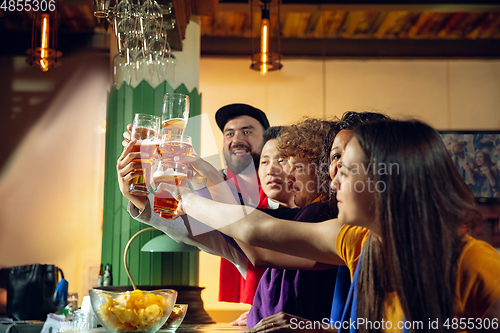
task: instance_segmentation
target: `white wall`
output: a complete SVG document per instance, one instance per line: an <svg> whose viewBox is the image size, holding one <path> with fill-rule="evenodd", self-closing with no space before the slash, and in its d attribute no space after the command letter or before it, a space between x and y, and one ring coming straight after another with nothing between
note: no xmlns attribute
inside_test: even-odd
<svg viewBox="0 0 500 333"><path fill-rule="evenodd" d="M373 110L382 112L394 117L415 117L425 121L439 129L489 129L500 128L500 60L293 60L283 60L283 70L276 72L271 72L263 76L249 69L249 59L230 59L202 58L200 66L200 90L203 94L202 112L207 114L211 122L218 143L222 143L222 137L215 124L214 116L217 109L223 105L237 102L248 103L260 108L266 112L272 125L288 124L298 120L304 115L325 117L340 116L347 110Z"/></svg>
<svg viewBox="0 0 500 333"><path fill-rule="evenodd" d="M0 265L11 266L35 263L55 264L62 268L69 283L69 291L78 293L81 301L84 295L88 294L87 267L100 264L101 252L105 133L102 127L106 118L106 101L108 88L108 57L90 55L82 58L64 58L62 67L47 73L42 80L29 79L39 75L40 69L27 67L24 56L11 59L14 72L12 79L12 91L0 93L3 100L14 99L19 92L44 86L49 78L53 85L53 97L48 104L48 108L39 110L42 115L36 124L32 126L0 175ZM18 116L29 122L29 115L22 112ZM1 126L9 126L8 121Z"/></svg>

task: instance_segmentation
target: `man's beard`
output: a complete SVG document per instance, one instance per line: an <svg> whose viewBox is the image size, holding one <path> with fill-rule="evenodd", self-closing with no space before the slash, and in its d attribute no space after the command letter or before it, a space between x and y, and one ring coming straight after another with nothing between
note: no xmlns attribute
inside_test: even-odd
<svg viewBox="0 0 500 333"><path fill-rule="evenodd" d="M253 161L254 165L254 171L256 171L259 165L260 158L260 154L258 155L253 153L247 154L244 158L232 159L232 153L229 151L224 151L224 155L227 166L234 174L239 174L246 170L250 166Z"/></svg>

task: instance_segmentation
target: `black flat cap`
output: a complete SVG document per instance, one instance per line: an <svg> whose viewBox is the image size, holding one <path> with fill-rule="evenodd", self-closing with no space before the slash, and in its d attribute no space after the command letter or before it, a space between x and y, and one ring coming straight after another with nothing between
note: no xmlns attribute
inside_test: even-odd
<svg viewBox="0 0 500 333"><path fill-rule="evenodd" d="M264 130L270 127L269 122L264 112L256 108L246 104L238 104L230 104L222 107L216 112L215 116L217 124L221 131L223 131L225 124L230 120L239 116L243 116L244 115L249 116L259 121L263 125Z"/></svg>

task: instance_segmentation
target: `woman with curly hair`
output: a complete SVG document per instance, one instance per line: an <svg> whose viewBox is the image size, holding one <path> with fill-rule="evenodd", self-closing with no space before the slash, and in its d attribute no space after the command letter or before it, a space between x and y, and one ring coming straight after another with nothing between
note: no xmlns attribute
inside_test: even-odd
<svg viewBox="0 0 500 333"><path fill-rule="evenodd" d="M292 125L283 128L277 140L277 147L281 157L288 159L292 168L295 164L295 169L291 169L299 179L293 181L295 188L295 202L299 207L303 207L320 197L324 200L331 200L331 190L329 186L331 179L328 172L330 147L336 135L340 129L338 126L339 122L335 120L324 120L316 118L305 117L300 121ZM312 174L317 175L312 180L306 181L300 181L301 175L305 174L304 166L307 165L311 170Z"/></svg>

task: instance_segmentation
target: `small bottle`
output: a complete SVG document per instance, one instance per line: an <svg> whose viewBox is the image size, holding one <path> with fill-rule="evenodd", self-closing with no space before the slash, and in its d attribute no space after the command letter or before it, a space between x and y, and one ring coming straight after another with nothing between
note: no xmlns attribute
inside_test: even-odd
<svg viewBox="0 0 500 333"><path fill-rule="evenodd" d="M104 275L103 268L103 264L101 264L100 267L100 269L97 281L97 285L98 287L102 287L103 285Z"/></svg>
<svg viewBox="0 0 500 333"><path fill-rule="evenodd" d="M112 284L112 282L111 269L109 264L106 264L104 273L103 278L103 286L111 286Z"/></svg>

